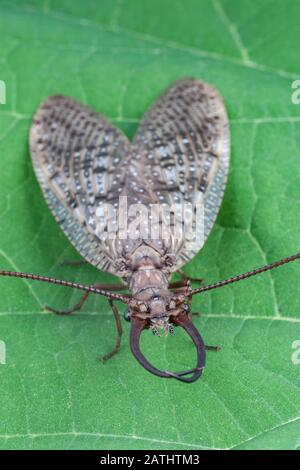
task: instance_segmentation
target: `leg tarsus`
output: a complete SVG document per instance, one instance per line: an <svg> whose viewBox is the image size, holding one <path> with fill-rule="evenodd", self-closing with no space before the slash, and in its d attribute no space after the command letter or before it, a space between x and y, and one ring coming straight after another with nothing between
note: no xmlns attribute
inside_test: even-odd
<svg viewBox="0 0 300 470"><path fill-rule="evenodd" d="M83 305L87 299L89 294L89 292L85 292L78 302L72 307L67 309L58 309L51 307L47 305L44 308L45 310L50 311L58 315L69 315L76 311L80 310ZM127 287L121 284L122 285L106 284L95 284L95 287L99 289L116 291L120 290L124 290L128 288Z"/></svg>
<svg viewBox="0 0 300 470"><path fill-rule="evenodd" d="M205 345L206 352L207 351L212 351L216 352L221 350L223 348L219 346L215 346Z"/></svg>
<svg viewBox="0 0 300 470"><path fill-rule="evenodd" d="M192 315L199 317L203 315L202 314L201 312L192 312Z"/></svg>
<svg viewBox="0 0 300 470"><path fill-rule="evenodd" d="M120 347L121 343L122 335L123 332L122 327L120 315L118 310L115 305L114 305L112 300L109 299L109 303L113 312L116 323L118 335L117 338L115 345L111 352L107 353L99 359L104 363L109 359L115 355L118 351Z"/></svg>
<svg viewBox="0 0 300 470"><path fill-rule="evenodd" d="M83 305L87 299L89 295L89 292L85 292L77 303L72 307L68 309L60 310L61 309L56 309L46 305L44 308L47 310L59 315L63 316L64 315L69 315L76 311L80 310Z"/></svg>

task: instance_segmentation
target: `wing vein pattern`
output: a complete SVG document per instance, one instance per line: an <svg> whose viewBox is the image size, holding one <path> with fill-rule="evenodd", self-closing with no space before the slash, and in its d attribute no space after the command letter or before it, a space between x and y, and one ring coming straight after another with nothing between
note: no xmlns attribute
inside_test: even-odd
<svg viewBox="0 0 300 470"><path fill-rule="evenodd" d="M226 183L229 163L229 128L227 114L221 97L212 86L193 78L186 78L173 83L157 100L145 115L132 144L123 133L102 116L74 100L63 96L50 97L40 105L34 118L30 133L30 148L34 168L46 200L63 231L80 254L90 263L100 269L118 274L119 261L143 243L151 244L160 253L172 253L176 260L173 269L177 269L188 261L201 249L213 226L221 204ZM150 240L140 236L133 240L115 238L106 236L118 223L119 196L127 197L127 207L133 204L142 204L150 210L153 206L169 208L163 224L168 225L167 236L156 239L148 232ZM196 223L196 207L198 218L202 213L201 224ZM106 205L112 206L112 213L107 213ZM188 212L181 213L183 205L188 208Z"/></svg>

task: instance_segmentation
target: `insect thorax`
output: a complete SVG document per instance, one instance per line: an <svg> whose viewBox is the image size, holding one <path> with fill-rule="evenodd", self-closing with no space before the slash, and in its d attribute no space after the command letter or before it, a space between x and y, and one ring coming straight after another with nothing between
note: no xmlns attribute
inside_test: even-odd
<svg viewBox="0 0 300 470"><path fill-rule="evenodd" d="M128 285L134 297L146 289L151 289L156 291L157 289L168 290L168 279L170 272L170 262L168 256L166 256L154 245L142 241L136 243L132 250L124 253L120 264L121 270L120 274Z"/></svg>

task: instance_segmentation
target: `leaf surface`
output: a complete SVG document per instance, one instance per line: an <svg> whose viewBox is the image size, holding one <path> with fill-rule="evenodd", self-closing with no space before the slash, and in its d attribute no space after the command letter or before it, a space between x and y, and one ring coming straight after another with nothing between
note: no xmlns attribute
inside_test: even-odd
<svg viewBox="0 0 300 470"><path fill-rule="evenodd" d="M165 87L182 76L196 76L214 85L222 94L229 112L232 136L232 158L229 180L223 205L216 224L204 248L185 269L188 274L204 277L207 284L299 251L300 169L300 108L291 102L292 82L299 77L299 24L300 4L298 0L273 1L229 0L146 0L74 1L54 0L50 2L0 0L0 79L7 83L6 105L0 105L0 262L2 268L39 273L88 283L113 281L110 277L88 266L72 268L58 266L61 260L79 257L60 230L44 201L32 170L27 141L31 118L38 104L49 94L65 94L82 101L104 114L132 137L145 110ZM45 303L60 308L75 303L81 293L58 287L9 279L1 279L0 314L0 339L6 344L6 365L0 365L0 448L191 449L247 448L294 449L300 447L300 366L292 363L293 342L300 339L300 303L299 288L300 262L247 281L200 296L194 301L194 309L203 312L195 321L207 344L219 344L223 348L218 354L208 353L207 368L202 380L189 385L159 379L147 373L133 359L128 346L128 325L124 324L124 340L119 355L103 366L97 359L113 346L115 338L114 320L104 299L91 297L81 312L69 318L58 318L42 310ZM177 332L175 336L163 339L143 334L143 349L158 366L181 370L192 363L194 352L185 335Z"/></svg>

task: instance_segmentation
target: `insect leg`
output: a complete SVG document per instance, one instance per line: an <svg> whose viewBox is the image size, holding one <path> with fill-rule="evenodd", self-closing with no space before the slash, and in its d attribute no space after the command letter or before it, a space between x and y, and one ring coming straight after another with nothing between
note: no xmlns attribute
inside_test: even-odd
<svg viewBox="0 0 300 470"><path fill-rule="evenodd" d="M118 310L116 306L114 305L112 300L108 301L110 305L115 318L118 335L117 338L116 343L112 351L106 354L100 358L102 362L105 362L118 352L119 349L121 344L122 334L123 333L120 315Z"/></svg>
<svg viewBox="0 0 300 470"><path fill-rule="evenodd" d="M180 279L180 280L169 283L169 289L175 289L175 290L186 287L189 283L187 279Z"/></svg>
<svg viewBox="0 0 300 470"><path fill-rule="evenodd" d="M205 345L206 352L207 351L214 351L216 352L222 349L220 346L213 346Z"/></svg>
<svg viewBox="0 0 300 470"><path fill-rule="evenodd" d="M69 315L76 311L80 310L85 302L88 298L90 292L85 292L78 302L72 307L68 309L64 309L62 310L53 308L46 305L45 309L54 313L58 315ZM95 287L99 288L99 289L116 291L121 290L125 290L126 286L125 285L103 284L95 284Z"/></svg>
<svg viewBox="0 0 300 470"><path fill-rule="evenodd" d="M181 279L181 281L188 281L202 283L204 279L202 278L197 278L191 277L185 274L182 270L177 270L179 271L175 271L180 275Z"/></svg>
<svg viewBox="0 0 300 470"><path fill-rule="evenodd" d="M61 310L50 307L46 305L44 308L47 310L52 312L58 315L69 315L76 311L80 310L83 305L88 298L90 293L89 292L85 292L77 303L72 307L68 309Z"/></svg>
<svg viewBox="0 0 300 470"><path fill-rule="evenodd" d="M214 351L216 352L222 349L220 346L215 346L205 345L206 352L207 351ZM201 316L201 312L192 312L192 315L199 316L197 317Z"/></svg>
<svg viewBox="0 0 300 470"><path fill-rule="evenodd" d="M212 351L216 352L222 349L220 346L215 346L205 345L206 352L207 351ZM198 316L198 317L202 315L201 312L192 312L192 315Z"/></svg>

